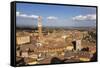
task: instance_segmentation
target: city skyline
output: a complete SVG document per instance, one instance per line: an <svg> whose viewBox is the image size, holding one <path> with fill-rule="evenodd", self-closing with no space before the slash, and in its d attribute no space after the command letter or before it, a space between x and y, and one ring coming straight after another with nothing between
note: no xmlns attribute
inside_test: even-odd
<svg viewBox="0 0 100 68"><path fill-rule="evenodd" d="M79 62L88 62L97 61L97 51L96 47L97 47L96 43L97 39L96 22L96 7L93 8L93 7L67 6L52 5L38 4L19 3L17 3L16 6L16 27L17 25L16 32L16 65L19 66L29 65L48 64L57 64ZM35 27L36 25L36 29Z"/></svg>

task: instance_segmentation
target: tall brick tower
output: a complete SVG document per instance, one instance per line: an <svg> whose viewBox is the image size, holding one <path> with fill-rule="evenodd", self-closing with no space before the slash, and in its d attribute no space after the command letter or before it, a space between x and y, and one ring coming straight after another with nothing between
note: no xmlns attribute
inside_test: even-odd
<svg viewBox="0 0 100 68"><path fill-rule="evenodd" d="M39 35L39 39L41 39L43 35L42 34L42 17L40 15L38 18L38 29Z"/></svg>

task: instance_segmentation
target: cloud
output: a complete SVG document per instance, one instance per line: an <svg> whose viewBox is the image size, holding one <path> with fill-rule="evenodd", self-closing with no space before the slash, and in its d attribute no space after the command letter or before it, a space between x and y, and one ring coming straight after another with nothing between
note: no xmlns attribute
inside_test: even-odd
<svg viewBox="0 0 100 68"><path fill-rule="evenodd" d="M96 14L89 14L87 15L79 15L72 18L73 20L80 21L84 21L89 20L87 21L91 20L89 21L96 20Z"/></svg>
<svg viewBox="0 0 100 68"><path fill-rule="evenodd" d="M16 12L16 16L19 17L30 18L36 18L36 19L40 16L36 15L33 15L23 14L19 12Z"/></svg>
<svg viewBox="0 0 100 68"><path fill-rule="evenodd" d="M17 10L16 15L19 16L20 12L19 13Z"/></svg>
<svg viewBox="0 0 100 68"><path fill-rule="evenodd" d="M54 16L50 16L46 18L49 20L54 20L58 19L58 18Z"/></svg>

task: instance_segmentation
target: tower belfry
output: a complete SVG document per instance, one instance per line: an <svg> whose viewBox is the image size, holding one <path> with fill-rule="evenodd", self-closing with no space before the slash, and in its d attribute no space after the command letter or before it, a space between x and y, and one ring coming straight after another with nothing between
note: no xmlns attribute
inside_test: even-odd
<svg viewBox="0 0 100 68"><path fill-rule="evenodd" d="M40 15L38 18L38 27L39 39L43 38L42 37L42 17Z"/></svg>

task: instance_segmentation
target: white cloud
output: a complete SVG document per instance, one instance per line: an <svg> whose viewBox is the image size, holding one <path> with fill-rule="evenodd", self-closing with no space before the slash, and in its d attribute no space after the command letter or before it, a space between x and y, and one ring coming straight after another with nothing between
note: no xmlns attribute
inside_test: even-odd
<svg viewBox="0 0 100 68"><path fill-rule="evenodd" d="M90 14L86 15L79 15L72 18L74 20L82 21L89 20L96 20L96 14Z"/></svg>
<svg viewBox="0 0 100 68"><path fill-rule="evenodd" d="M40 16L34 15L30 15L30 17L34 18L38 18Z"/></svg>
<svg viewBox="0 0 100 68"><path fill-rule="evenodd" d="M50 16L46 18L49 20L54 20L58 19L58 18L54 16Z"/></svg>
<svg viewBox="0 0 100 68"><path fill-rule="evenodd" d="M29 17L29 16L25 14L21 14L18 16L25 17Z"/></svg>
<svg viewBox="0 0 100 68"><path fill-rule="evenodd" d="M36 15L33 15L23 14L19 12L16 12L16 16L28 18L36 18L36 19L40 16Z"/></svg>
<svg viewBox="0 0 100 68"><path fill-rule="evenodd" d="M19 16L20 12L19 13L17 10L16 15Z"/></svg>

